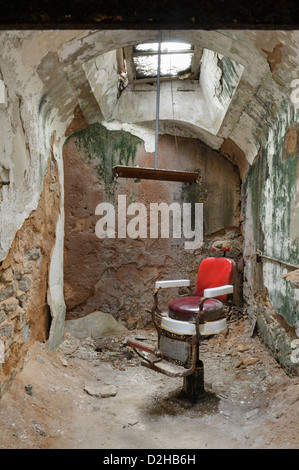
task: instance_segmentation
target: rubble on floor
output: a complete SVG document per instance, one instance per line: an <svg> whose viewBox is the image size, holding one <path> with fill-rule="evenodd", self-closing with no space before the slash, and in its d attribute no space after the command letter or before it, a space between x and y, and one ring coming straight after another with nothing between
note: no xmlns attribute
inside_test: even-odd
<svg viewBox="0 0 299 470"><path fill-rule="evenodd" d="M299 377L290 377L268 352L256 333L252 334L252 323L241 311L235 311L229 320L228 329L220 335L205 338L201 344L200 351L205 370L205 384L207 399L201 403L193 404L179 398L183 379L173 379L140 366L140 359L126 343L127 332L104 337L79 339L66 332L58 351L48 351L46 344L38 344L22 373L16 377L14 384L1 401L0 416L0 448L54 448L141 449L261 448L299 448ZM130 331L130 336L154 346L157 342L154 329ZM27 394L25 388L28 384L32 386L31 395Z"/></svg>

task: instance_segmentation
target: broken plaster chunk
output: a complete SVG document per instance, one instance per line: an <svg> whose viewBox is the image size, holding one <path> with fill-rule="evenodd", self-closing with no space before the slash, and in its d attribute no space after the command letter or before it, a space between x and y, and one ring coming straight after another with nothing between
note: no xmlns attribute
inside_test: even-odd
<svg viewBox="0 0 299 470"><path fill-rule="evenodd" d="M250 349L249 348L248 346L243 344L244 343L240 343L239 345L238 343L237 350L239 352L244 352Z"/></svg>
<svg viewBox="0 0 299 470"><path fill-rule="evenodd" d="M296 339L292 340L292 341L290 345L292 349L296 349L299 348L299 339Z"/></svg>
<svg viewBox="0 0 299 470"><path fill-rule="evenodd" d="M115 386L103 386L100 391L102 399L103 398L107 398L113 396L115 396L117 394L117 390Z"/></svg>
<svg viewBox="0 0 299 470"><path fill-rule="evenodd" d="M286 274L281 275L281 277L286 279L294 288L299 288L299 269L297 269L295 270L290 272Z"/></svg>
<svg viewBox="0 0 299 470"><path fill-rule="evenodd" d="M100 397L101 396L99 388L93 385L85 385L84 387L84 391L91 396L98 397Z"/></svg>
<svg viewBox="0 0 299 470"><path fill-rule="evenodd" d="M80 343L79 339L69 336L59 345L58 350L60 352L66 355L70 355L76 351L79 347Z"/></svg>
<svg viewBox="0 0 299 470"><path fill-rule="evenodd" d="M63 357L60 357L60 360L63 366L66 367L68 366L68 363L65 357L61 356Z"/></svg>
<svg viewBox="0 0 299 470"><path fill-rule="evenodd" d="M138 421L133 419L133 420L128 421L128 425L130 426L134 426L139 423L138 422Z"/></svg>
<svg viewBox="0 0 299 470"><path fill-rule="evenodd" d="M111 385L103 386L99 386L91 384L84 386L84 391L85 391L90 395L96 397L106 398L114 396L117 394L117 390L115 386L109 386Z"/></svg>
<svg viewBox="0 0 299 470"><path fill-rule="evenodd" d="M102 337L106 336L126 333L127 329L122 325L114 318L112 314L107 313L99 311L96 311L78 319L68 320L65 323L65 332L70 334L75 337L80 339L84 339L89 337L94 338Z"/></svg>
<svg viewBox="0 0 299 470"><path fill-rule="evenodd" d="M296 339L291 342L291 346L292 352L290 356L290 359L293 364L299 364L299 339Z"/></svg>
<svg viewBox="0 0 299 470"><path fill-rule="evenodd" d="M247 412L246 412L245 416L246 420L250 420L251 418L256 417L259 413L259 408L256 408L251 410Z"/></svg>
<svg viewBox="0 0 299 470"><path fill-rule="evenodd" d="M36 359L39 363L44 364L45 364L45 361L39 356L37 356Z"/></svg>
<svg viewBox="0 0 299 470"><path fill-rule="evenodd" d="M249 357L244 357L246 358L242 358L236 365L236 368L244 369L249 366L253 365L259 362L260 360L259 358Z"/></svg>
<svg viewBox="0 0 299 470"><path fill-rule="evenodd" d="M2 104L6 106L7 102L7 100L6 89L5 84L3 80L0 80L0 104Z"/></svg>

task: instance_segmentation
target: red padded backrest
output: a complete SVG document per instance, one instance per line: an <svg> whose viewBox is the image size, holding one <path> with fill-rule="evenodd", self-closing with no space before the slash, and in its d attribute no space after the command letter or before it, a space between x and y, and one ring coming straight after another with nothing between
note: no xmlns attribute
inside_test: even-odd
<svg viewBox="0 0 299 470"><path fill-rule="evenodd" d="M202 296L204 289L208 288L217 287L224 285L231 285L233 281L234 261L228 258L224 257L216 257L212 258L207 258L202 261L199 267L197 278L196 282L194 295L198 296ZM227 300L227 295L223 295L216 298L224 302Z"/></svg>

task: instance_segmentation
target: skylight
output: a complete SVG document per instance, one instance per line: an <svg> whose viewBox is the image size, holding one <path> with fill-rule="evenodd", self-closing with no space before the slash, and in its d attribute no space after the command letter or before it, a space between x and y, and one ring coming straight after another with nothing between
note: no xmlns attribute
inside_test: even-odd
<svg viewBox="0 0 299 470"><path fill-rule="evenodd" d="M194 48L191 44L179 42L163 42L161 45L161 54L160 73L161 77L166 77L173 78L177 77L184 78L185 75L191 74L193 57L194 55ZM135 68L135 73L136 79L149 78L157 77L158 61L158 43L145 43L133 47L133 60Z"/></svg>

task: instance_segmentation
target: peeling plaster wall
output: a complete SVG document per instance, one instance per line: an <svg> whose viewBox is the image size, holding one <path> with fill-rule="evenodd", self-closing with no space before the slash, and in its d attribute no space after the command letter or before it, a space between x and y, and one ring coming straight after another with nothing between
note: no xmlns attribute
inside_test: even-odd
<svg viewBox="0 0 299 470"><path fill-rule="evenodd" d="M243 66L222 55L210 50L204 49L202 57L200 76L200 84L203 91L204 97L207 103L207 108L211 118L212 128L215 134L218 132L230 103L238 85L244 69Z"/></svg>
<svg viewBox="0 0 299 470"><path fill-rule="evenodd" d="M28 357L31 348L36 341L45 342L49 339L49 331L51 323L51 317L46 297L48 285L49 271L52 251L55 243L56 225L60 207L60 191L56 162L52 158L48 164L48 168L44 179L43 190L36 210L32 212L16 235L6 258L0 266L0 339L4 346L4 362L0 364L0 398L4 395L16 375L22 368Z"/></svg>
<svg viewBox="0 0 299 470"><path fill-rule="evenodd" d="M0 67L6 89L6 104L0 105L1 147L1 153L0 168L4 178L10 181L10 185L3 187L2 192L0 228L1 233L0 248L0 259L4 260L7 255L17 230L21 227L25 219L31 211L36 208L42 185L42 176L45 172L47 159L36 151L36 146L38 131L37 111L33 105L32 99L27 99L29 94L33 92L35 85L38 94L38 83L30 80L30 73L23 65L21 59L21 38L14 36L12 40L5 40L2 33L1 56ZM31 90L26 89L26 78L31 82Z"/></svg>
<svg viewBox="0 0 299 470"><path fill-rule="evenodd" d="M84 64L83 65L83 69L85 70L86 76L103 115L103 120L108 121L112 118L113 111L117 105L118 93L118 71L116 55L116 51L113 50L91 60Z"/></svg>
<svg viewBox="0 0 299 470"><path fill-rule="evenodd" d="M294 107L286 100L277 116L277 121L268 131L267 138L248 174L246 185L245 244L246 248L244 255L246 264L245 273L245 298L248 303L250 312L257 320L261 334L275 356L290 370L299 372L298 366L290 360L291 351L290 342L299 336L299 291L281 276L289 272L293 269L280 263L263 258L260 263L256 261L255 253L259 250L262 254L283 262L298 266L299 252L299 213L298 194L299 160L299 136L298 113L296 117Z"/></svg>
<svg viewBox="0 0 299 470"><path fill-rule="evenodd" d="M81 31L69 32L49 31L45 32L13 31L1 33L0 38L1 45L0 72L5 88L5 100L0 106L1 145L0 150L0 175L3 180L10 180L10 185L1 187L0 250L0 260L5 260L16 236L30 215L38 207L50 156L56 162L58 171L57 180L59 195L60 214L56 217L55 235L48 268L47 283L45 287L44 297L50 308L52 319L49 340L49 347L56 347L62 338L65 310L63 292L63 236L64 232L63 199L63 185L62 146L65 130L73 115L73 111L78 102L66 78L64 67L59 64L57 50L68 40L81 35ZM48 243L46 238L44 244Z"/></svg>
<svg viewBox="0 0 299 470"><path fill-rule="evenodd" d="M81 32L52 32L10 31L0 33L1 54L0 61L0 75L5 87L5 102L0 104L0 125L1 129L0 168L1 177L10 180L10 185L2 189L0 228L0 260L5 259L17 231L22 225L32 210L36 209L43 184L43 179L46 172L50 155L51 137L54 130L59 137L59 126L53 114L51 118L52 131L47 132L46 117L41 114L41 102L46 90L54 87L54 82L59 80L60 76L54 51L58 48L68 39L78 36ZM63 119L67 120L67 115Z"/></svg>

